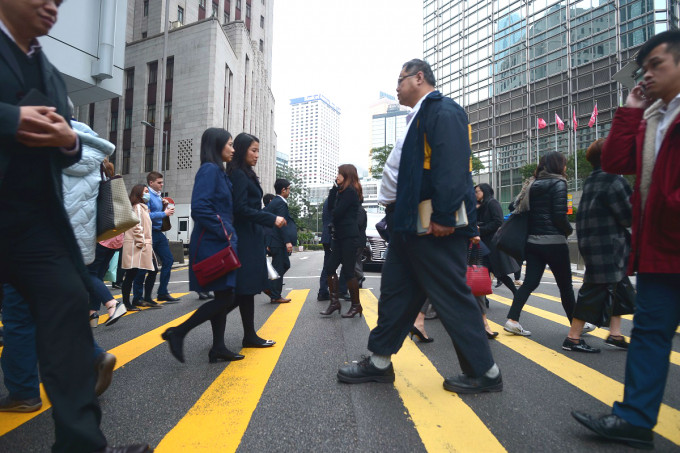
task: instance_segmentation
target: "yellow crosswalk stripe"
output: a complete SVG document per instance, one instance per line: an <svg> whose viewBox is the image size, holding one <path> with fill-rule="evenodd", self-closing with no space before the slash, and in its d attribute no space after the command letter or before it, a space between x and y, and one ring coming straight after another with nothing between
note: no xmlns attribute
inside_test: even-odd
<svg viewBox="0 0 680 453"><path fill-rule="evenodd" d="M190 410L162 440L155 450L157 452L186 452L197 451L220 452L233 452L237 449L264 390L285 346L309 291L309 290L292 290L286 297L293 299L290 303L277 307L257 334L264 338L276 338L277 343L273 348L248 349L246 360L230 363L213 382Z"/></svg>
<svg viewBox="0 0 680 453"><path fill-rule="evenodd" d="M565 326L570 328L570 324L566 316L562 316L551 312L527 305L525 305L523 311L534 314L543 318ZM509 306L512 304L512 299L510 299L493 294L486 297ZM589 335L605 339L609 336L609 331L604 329L597 329L589 333ZM680 353L671 350L670 357L670 361L672 364L680 366ZM561 303L561 299L556 297L540 293L532 293L533 296ZM624 336L629 342L630 337Z"/></svg>
<svg viewBox="0 0 680 453"><path fill-rule="evenodd" d="M506 346L589 395L609 406L615 402L623 399L623 384L566 356L555 349L546 347L524 337L507 334L502 334L495 338L498 342ZM676 444L680 446L680 411L662 403L657 424L654 431ZM490 321L490 326L495 330L502 330L502 326Z"/></svg>
<svg viewBox="0 0 680 453"><path fill-rule="evenodd" d="M396 375L395 386L414 424L427 451L434 452L444 451L448 452L461 451L505 452L505 449L477 415L457 394L443 390L443 378L434 366L413 342L407 339L398 354L392 357ZM361 299L367 323L371 329L377 325L377 299L369 290L361 289Z"/></svg>
<svg viewBox="0 0 680 453"><path fill-rule="evenodd" d="M123 366L162 343L164 343L160 336L163 331L169 327L179 324L190 316L193 311L164 325L150 331L138 337L108 351L117 357L116 364L114 370ZM0 436L2 436L51 408L51 404L45 392L42 382L40 385L40 396L43 402L42 408L38 411L27 413L13 413L7 412L0 414ZM174 293L172 297L179 297L185 293Z"/></svg>

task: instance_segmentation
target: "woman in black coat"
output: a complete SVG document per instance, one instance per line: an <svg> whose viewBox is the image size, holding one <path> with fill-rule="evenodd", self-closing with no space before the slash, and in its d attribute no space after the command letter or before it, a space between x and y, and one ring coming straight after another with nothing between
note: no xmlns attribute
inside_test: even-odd
<svg viewBox="0 0 680 453"><path fill-rule="evenodd" d="M479 229L481 240L488 249L490 253L485 257L485 264L498 280L504 284L514 295L517 291L513 281L508 275L517 271L518 267L517 262L506 254L498 250L493 246L492 239L494 235L503 223L503 213L501 205L494 197L494 192L491 186L485 182L474 187L477 201L477 225Z"/></svg>
<svg viewBox="0 0 680 453"><path fill-rule="evenodd" d="M287 225L284 218L262 210L262 201L263 193L258 178L253 169L259 157L259 139L247 133L241 133L234 140L234 156L227 169L233 188L234 210L234 225L239 239L241 268L237 270L235 296L241 313L244 335L242 343L244 347L269 347L274 345L275 341L262 339L256 333L254 326L254 296L260 293L266 288L267 278L266 255L264 235L264 228L281 227Z"/></svg>
<svg viewBox="0 0 680 453"><path fill-rule="evenodd" d="M518 289L508 314L504 330L517 335L528 336L532 333L522 328L518 321L523 307L531 293L537 288L544 272L546 264L550 266L560 292L563 307L568 318L571 323L575 300L572 283L571 268L567 239L573 230L567 218L567 204L566 159L564 155L558 152L551 152L541 157L533 178L525 185L515 201L515 210L513 215L529 211L528 236L525 248L526 266L526 273L523 285Z"/></svg>
<svg viewBox="0 0 680 453"><path fill-rule="evenodd" d="M355 165L345 164L339 167L335 186L329 191L328 204L332 211L332 231L331 256L324 268L327 278L330 296L330 303L328 308L320 314L325 315L330 315L341 308L339 300L337 268L342 263L342 272L346 282L352 304L347 313L341 316L345 318L352 318L357 314L361 315L363 310L359 298L359 286L355 272L356 252L359 245L359 234L358 216L359 208L363 199L361 186Z"/></svg>

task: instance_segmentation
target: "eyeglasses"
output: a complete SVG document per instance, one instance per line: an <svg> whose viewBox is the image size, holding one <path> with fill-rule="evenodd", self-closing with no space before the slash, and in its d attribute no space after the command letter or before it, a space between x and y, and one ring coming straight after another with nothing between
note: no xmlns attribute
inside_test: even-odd
<svg viewBox="0 0 680 453"><path fill-rule="evenodd" d="M414 73L406 75L402 77L399 77L398 79L398 85L400 85L404 79L417 75L419 73Z"/></svg>

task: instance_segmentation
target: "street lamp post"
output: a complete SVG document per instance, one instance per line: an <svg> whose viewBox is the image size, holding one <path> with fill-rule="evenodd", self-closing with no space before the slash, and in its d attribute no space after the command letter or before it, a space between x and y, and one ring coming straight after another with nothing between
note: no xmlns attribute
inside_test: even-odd
<svg viewBox="0 0 680 453"><path fill-rule="evenodd" d="M163 146L161 151L158 155L158 164L157 171L164 171L161 167L162 160L161 159L161 154L166 152L166 148L167 134L168 132L159 128L152 124L146 121L141 121L141 123L145 126L150 127L157 130L161 130L163 134Z"/></svg>

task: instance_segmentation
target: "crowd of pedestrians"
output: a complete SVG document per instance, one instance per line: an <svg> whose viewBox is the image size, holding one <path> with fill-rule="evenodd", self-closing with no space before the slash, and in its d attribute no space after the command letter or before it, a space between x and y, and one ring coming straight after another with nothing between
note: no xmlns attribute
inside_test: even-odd
<svg viewBox="0 0 680 453"><path fill-rule="evenodd" d="M541 281L546 265L551 266L571 328L561 347L569 352L598 353L580 337L586 330L610 326L605 345L628 351L624 397L608 416L596 417L577 411L571 415L600 436L641 448L653 448L653 434L666 381L672 338L680 320L680 299L673 285L680 272L680 186L680 163L677 152L680 117L680 31L657 34L641 48L637 58L645 76L616 114L609 137L592 143L586 155L594 170L586 180L576 223L579 248L587 264L583 284L575 301L567 239L574 231L567 217L566 157L558 152L546 152L513 203L515 215L527 215L526 276L518 290L509 275L518 272L518 263L496 247L494 237L503 223L501 207L490 184L472 185L467 114L462 107L435 89L436 81L428 62L416 59L404 63L396 83L400 104L411 107L404 136L400 137L385 164L379 202L385 206L389 245L381 279L377 325L367 338L371 356L339 368L336 378L343 383L395 382L392 358L409 334L429 344L423 321L427 306L431 303L452 341L462 373L444 379L443 388L456 393L502 392L504 383L488 342L499 334L491 330L485 316L486 297L473 295L465 279L470 245L484 249L484 263L514 295L504 330L519 337L532 335L518 322L523 306ZM3 285L4 348L1 363L8 395L0 401L0 411L34 412L42 406L38 388L41 379L54 408L55 452L152 452L147 443L115 448L108 446L100 427L101 413L97 399L110 385L116 358L96 344L90 326L97 327L101 304L107 309L109 326L121 320L127 312L178 300L167 290L173 261L163 224L174 214L174 204L162 198L163 174L153 171L129 192L129 202L139 222L119 236L98 243L95 218L99 180L115 174L107 160L114 146L71 117L63 80L42 53L35 37L45 35L56 20L59 1L0 1L0 114L0 212L0 281ZM265 196L254 169L259 157L259 138L245 132L234 137L222 128L207 128L200 139L200 166L193 185L191 215L194 223L189 250L189 287L206 300L188 319L161 334L175 359L184 363L184 339L196 326L209 321L213 332L208 362L242 360L245 356L228 350L224 341L228 313L240 307L244 348L272 348L277 341L258 337L254 324L254 296L264 291L275 305L290 302L281 292L297 231L288 209L291 183L277 178L272 196ZM365 240L366 214L362 207L363 193L355 165L342 164L324 205L325 255L318 299L331 301L323 316L341 312L339 266L352 303L342 318L362 317L360 254ZM117 302L102 281L116 250L121 250L122 302ZM228 268L213 267L207 275L201 266L226 253L234 264ZM621 316L635 312L630 344L621 333ZM33 99L45 91L51 106L32 106ZM619 174L636 174L634 191ZM637 271L637 295L625 274ZM276 278L268 278L267 255L271 256ZM161 275L156 301L151 297L157 273ZM423 219L422 203L432 207L427 219Z"/></svg>

